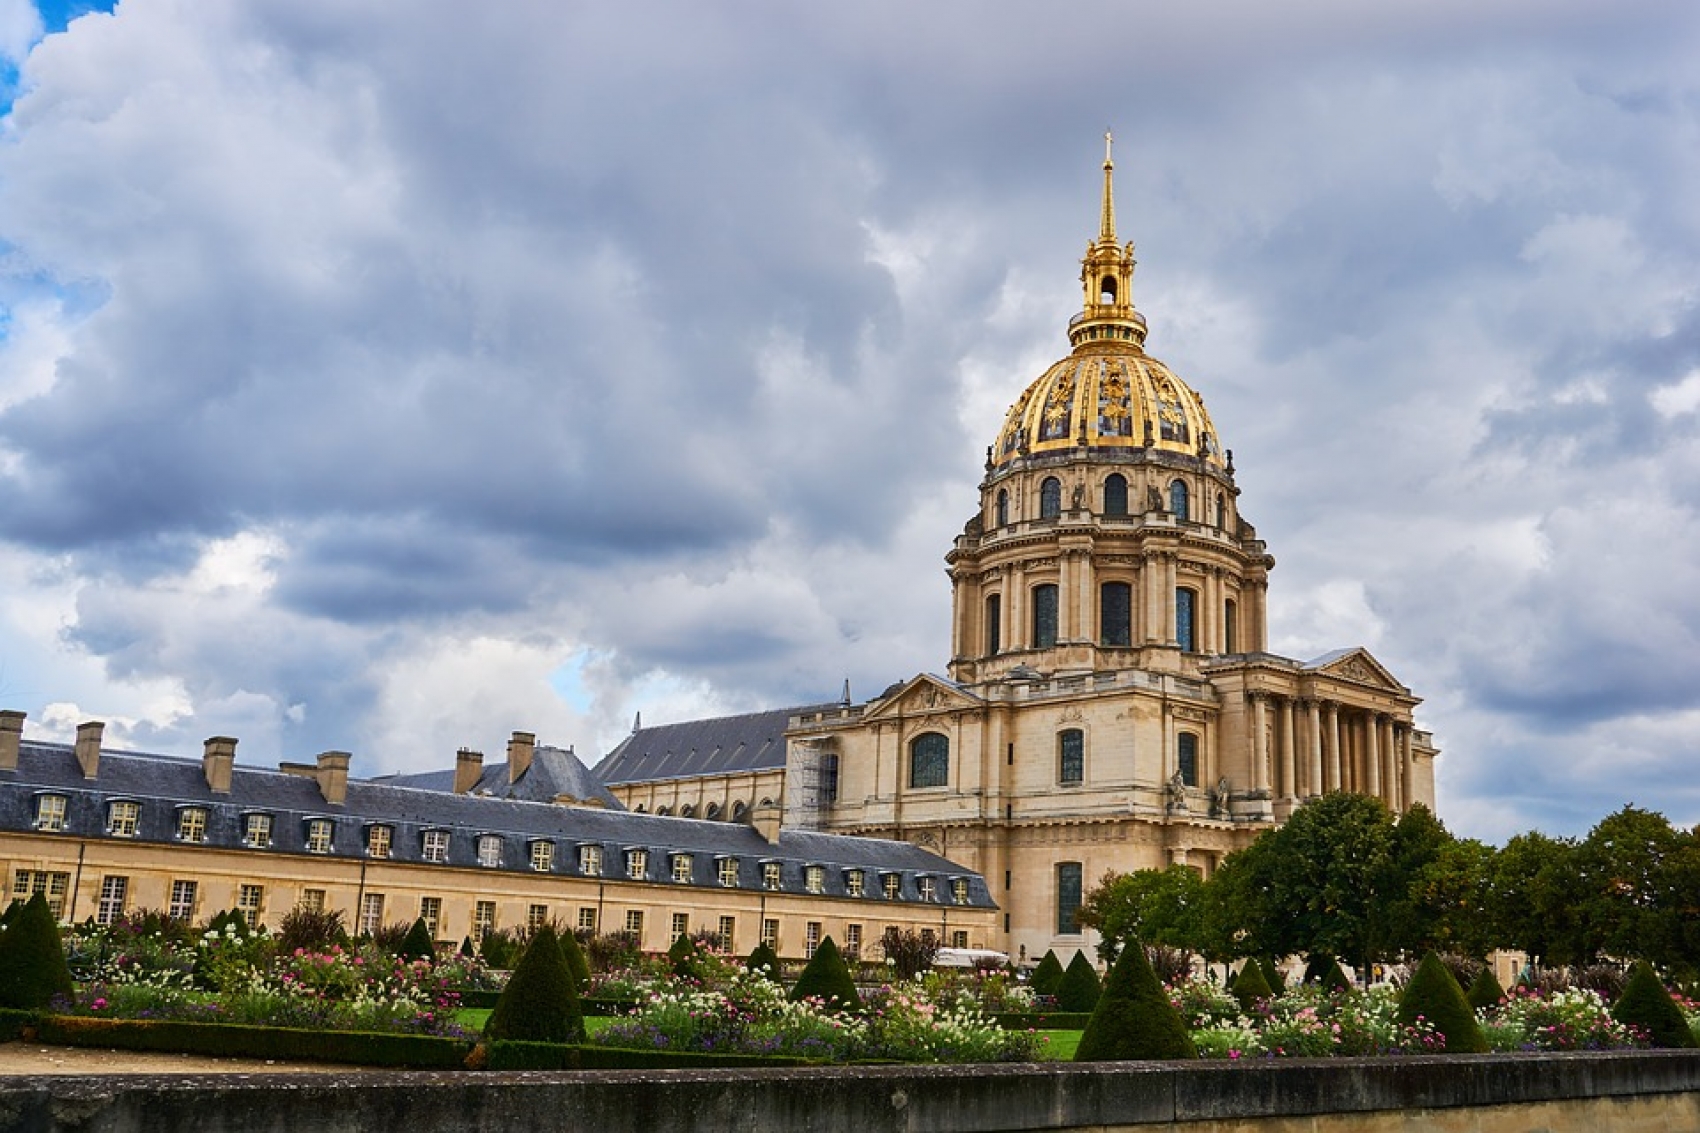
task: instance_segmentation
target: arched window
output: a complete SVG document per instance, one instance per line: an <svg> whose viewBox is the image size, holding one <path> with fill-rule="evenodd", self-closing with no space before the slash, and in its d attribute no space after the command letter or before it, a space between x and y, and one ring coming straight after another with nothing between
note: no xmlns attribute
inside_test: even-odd
<svg viewBox="0 0 1700 1133"><path fill-rule="evenodd" d="M1056 645L1058 633L1058 587L1054 584L1041 584L1032 589L1032 631L1030 644L1032 648L1050 648Z"/></svg>
<svg viewBox="0 0 1700 1133"><path fill-rule="evenodd" d="M1131 584L1113 581L1104 583L1100 586L1100 640L1104 646L1126 647L1131 645Z"/></svg>
<svg viewBox="0 0 1700 1133"><path fill-rule="evenodd" d="M1218 493L1216 500L1216 512L1215 525L1220 530L1226 528L1226 503L1224 494Z"/></svg>
<svg viewBox="0 0 1700 1133"><path fill-rule="evenodd" d="M636 806L635 811L637 813L646 813L646 809L645 805L640 803Z"/></svg>
<svg viewBox="0 0 1700 1133"><path fill-rule="evenodd" d="M1237 637L1237 602L1232 599L1227 599L1224 605L1223 634L1224 638L1223 647L1225 653L1234 654L1239 652Z"/></svg>
<svg viewBox="0 0 1700 1133"><path fill-rule="evenodd" d="M1125 517L1128 513L1128 486L1126 478L1117 472L1107 477L1104 483L1104 515L1108 517Z"/></svg>
<svg viewBox="0 0 1700 1133"><path fill-rule="evenodd" d="M1184 481L1178 479L1170 483L1169 492L1169 511L1179 520L1185 521L1189 519L1189 494L1187 486Z"/></svg>
<svg viewBox="0 0 1700 1133"><path fill-rule="evenodd" d="M1006 489L1000 489L996 497L995 510L995 526L999 528L1007 526L1009 521L1008 513L1009 497Z"/></svg>
<svg viewBox="0 0 1700 1133"><path fill-rule="evenodd" d="M1082 730L1070 728L1060 732L1058 736L1058 781L1063 784L1078 784L1084 781L1084 734Z"/></svg>
<svg viewBox="0 0 1700 1133"><path fill-rule="evenodd" d="M1106 305L1114 304L1116 300L1117 284L1115 277L1106 274L1102 279L1100 285L1100 303Z"/></svg>
<svg viewBox="0 0 1700 1133"><path fill-rule="evenodd" d="M687 818L695 818L695 809L693 804L685 804L679 808L678 813L680 817Z"/></svg>
<svg viewBox="0 0 1700 1133"><path fill-rule="evenodd" d="M655 814L658 816L671 816L672 814L671 807L664 805L657 807Z"/></svg>
<svg viewBox="0 0 1700 1133"><path fill-rule="evenodd" d="M994 656L1000 652L1001 646L1001 595L994 594L987 597L985 604L985 656Z"/></svg>
<svg viewBox="0 0 1700 1133"><path fill-rule="evenodd" d="M1061 483L1056 477L1047 477L1041 485L1040 494L1040 519L1053 519L1060 517L1061 507Z"/></svg>
<svg viewBox="0 0 1700 1133"><path fill-rule="evenodd" d="M1177 756L1177 766L1183 783L1188 786L1195 787L1199 786L1198 761L1198 740L1195 734L1188 732L1183 732L1178 735Z"/></svg>
<svg viewBox="0 0 1700 1133"><path fill-rule="evenodd" d="M735 822L743 822L747 818L748 812L748 807L744 801L740 800L734 802L731 811L731 820Z"/></svg>
<svg viewBox="0 0 1700 1133"><path fill-rule="evenodd" d="M909 784L911 788L942 787L948 784L949 740L945 735L938 733L923 733L911 742L911 762Z"/></svg>
<svg viewBox="0 0 1700 1133"><path fill-rule="evenodd" d="M712 802L707 805L704 816L707 820L714 821L718 821L721 816L721 810L718 804Z"/></svg>
<svg viewBox="0 0 1700 1133"><path fill-rule="evenodd" d="M1186 588L1177 588L1175 595L1175 624L1176 640L1183 652L1196 652L1195 626L1196 592Z"/></svg>

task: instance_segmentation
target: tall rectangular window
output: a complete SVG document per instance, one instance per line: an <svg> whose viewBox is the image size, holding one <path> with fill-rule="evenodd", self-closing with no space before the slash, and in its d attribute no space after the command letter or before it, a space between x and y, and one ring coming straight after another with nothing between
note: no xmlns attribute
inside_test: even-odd
<svg viewBox="0 0 1700 1133"><path fill-rule="evenodd" d="M994 594L987 597L985 603L985 656L996 656L1001 650L1001 595Z"/></svg>
<svg viewBox="0 0 1700 1133"><path fill-rule="evenodd" d="M839 755L832 753L828 753L822 756L820 767L820 790L821 802L832 803L838 801L839 789Z"/></svg>
<svg viewBox="0 0 1700 1133"><path fill-rule="evenodd" d="M900 897L901 887L901 875L894 873L882 874L882 884L884 897L889 900L895 900Z"/></svg>
<svg viewBox="0 0 1700 1133"><path fill-rule="evenodd" d="M625 931L638 937L640 946L644 923L644 914L642 910L628 910L625 919Z"/></svg>
<svg viewBox="0 0 1700 1133"><path fill-rule="evenodd" d="M1035 648L1050 648L1056 646L1058 635L1058 586L1048 583L1035 586L1032 590L1032 623L1031 646Z"/></svg>
<svg viewBox="0 0 1700 1133"><path fill-rule="evenodd" d="M196 901L198 894L198 882L194 880L173 880L167 912L172 919L186 922L194 920Z"/></svg>
<svg viewBox="0 0 1700 1133"><path fill-rule="evenodd" d="M1177 767L1182 781L1186 786L1195 787L1199 786L1198 757L1198 740L1195 734L1183 731L1177 738Z"/></svg>
<svg viewBox="0 0 1700 1133"><path fill-rule="evenodd" d="M917 887L919 899L924 902L934 902L937 897L937 880L929 876L917 877Z"/></svg>
<svg viewBox="0 0 1700 1133"><path fill-rule="evenodd" d="M928 732L915 737L910 743L910 754L911 762L909 784L911 788L945 787L949 781L949 756L950 746L948 737L938 732Z"/></svg>
<svg viewBox="0 0 1700 1133"><path fill-rule="evenodd" d="M597 930L598 919L596 906L580 906L577 913L577 927L579 931L594 934Z"/></svg>
<svg viewBox="0 0 1700 1133"><path fill-rule="evenodd" d="M811 894L820 894L824 892L825 867L818 865L807 865L805 869L805 890Z"/></svg>
<svg viewBox="0 0 1700 1133"><path fill-rule="evenodd" d="M385 898L383 893L366 893L361 898L358 926L358 934L365 936L373 936L383 925Z"/></svg>
<svg viewBox="0 0 1700 1133"><path fill-rule="evenodd" d="M1230 654L1239 653L1237 629L1237 602L1230 599L1225 601L1223 625L1224 643L1224 652Z"/></svg>
<svg viewBox="0 0 1700 1133"><path fill-rule="evenodd" d="M858 923L847 923L845 927L845 955L851 959L859 959L862 945L862 925Z"/></svg>
<svg viewBox="0 0 1700 1133"><path fill-rule="evenodd" d="M953 903L959 905L969 904L970 896L969 880L965 878L956 878L951 881Z"/></svg>
<svg viewBox="0 0 1700 1133"><path fill-rule="evenodd" d="M778 891L782 885L782 864L778 862L764 862L762 867L763 887L768 890Z"/></svg>
<svg viewBox="0 0 1700 1133"><path fill-rule="evenodd" d="M318 888L306 888L301 891L298 907L307 912L319 913L324 911L326 904L326 890Z"/></svg>
<svg viewBox="0 0 1700 1133"><path fill-rule="evenodd" d="M951 947L960 949L964 949L968 947L968 934L967 930L953 930L951 936Z"/></svg>
<svg viewBox="0 0 1700 1133"><path fill-rule="evenodd" d="M34 826L38 830L52 832L62 831L65 827L67 797L60 795L42 795L37 798Z"/></svg>
<svg viewBox="0 0 1700 1133"><path fill-rule="evenodd" d="M179 810L177 836L180 841L199 844L206 840L208 813L203 807L186 807Z"/></svg>
<svg viewBox="0 0 1700 1133"><path fill-rule="evenodd" d="M1196 594L1193 590L1185 588L1177 588L1175 595L1175 620L1176 640L1183 652L1196 652L1195 627L1195 616Z"/></svg>
<svg viewBox="0 0 1700 1133"><path fill-rule="evenodd" d="M817 950L821 940L821 922L815 921L806 922L805 945L805 958L812 958Z"/></svg>
<svg viewBox="0 0 1700 1133"><path fill-rule="evenodd" d="M114 924L123 914L126 901L128 881L126 876L107 875L103 878L96 913L96 923L104 925Z"/></svg>
<svg viewBox="0 0 1700 1133"><path fill-rule="evenodd" d="M672 913L670 939L677 940L680 936L688 935L688 914L683 912Z"/></svg>
<svg viewBox="0 0 1700 1133"><path fill-rule="evenodd" d="M1132 586L1125 582L1112 581L1103 583L1100 588L1100 638L1103 645L1113 647L1129 647L1132 642Z"/></svg>
<svg viewBox="0 0 1700 1133"><path fill-rule="evenodd" d="M262 910L264 890L262 886L253 884L241 884L238 889L237 908L251 929L258 926Z"/></svg>
<svg viewBox="0 0 1700 1133"><path fill-rule="evenodd" d="M548 906L544 904L532 904L528 906L527 921L527 932L534 932L549 920Z"/></svg>
<svg viewBox="0 0 1700 1133"><path fill-rule="evenodd" d="M434 863L446 863L448 859L450 839L450 832L442 830L430 830L424 832L422 838L422 856L424 861Z"/></svg>
<svg viewBox="0 0 1700 1133"><path fill-rule="evenodd" d="M1082 902L1082 886L1083 868L1080 862L1058 862L1056 873L1057 879L1057 934L1062 935L1077 935L1081 932L1077 918L1078 910Z"/></svg>
<svg viewBox="0 0 1700 1133"><path fill-rule="evenodd" d="M480 942L486 934L494 930L496 923L496 902L492 900L480 900L475 903L473 922L473 939Z"/></svg>
<svg viewBox="0 0 1700 1133"><path fill-rule="evenodd" d="M1084 734L1081 729L1069 728L1058 734L1058 781L1063 784L1079 784L1083 782L1084 774Z"/></svg>
<svg viewBox="0 0 1700 1133"><path fill-rule="evenodd" d="M65 907L70 877L69 872L19 870L15 873L12 900L26 900L39 892L44 896L56 920L63 920L65 916Z"/></svg>
<svg viewBox="0 0 1700 1133"><path fill-rule="evenodd" d="M139 823L140 804L132 801L116 801L109 804L107 834L116 837L134 837Z"/></svg>
<svg viewBox="0 0 1700 1133"><path fill-rule="evenodd" d="M429 896L423 896L420 901L419 918L424 921L427 929L434 941L438 935L438 929L441 918L442 902L441 897Z"/></svg>
<svg viewBox="0 0 1700 1133"><path fill-rule="evenodd" d="M718 918L717 934L719 939L719 947L725 951L732 951L735 947L735 929L736 925L735 916L723 915Z"/></svg>
<svg viewBox="0 0 1700 1133"><path fill-rule="evenodd" d="M779 922L777 918L764 918L762 924L761 942L777 952L779 933Z"/></svg>

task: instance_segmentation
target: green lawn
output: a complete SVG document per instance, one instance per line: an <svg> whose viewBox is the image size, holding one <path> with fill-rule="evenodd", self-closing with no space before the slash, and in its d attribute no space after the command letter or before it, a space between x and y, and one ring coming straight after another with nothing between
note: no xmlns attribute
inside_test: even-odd
<svg viewBox="0 0 1700 1133"><path fill-rule="evenodd" d="M1043 1041L1040 1048L1040 1057L1044 1060L1068 1061L1073 1059L1083 1032L1079 1030L1042 1030L1037 1032Z"/></svg>

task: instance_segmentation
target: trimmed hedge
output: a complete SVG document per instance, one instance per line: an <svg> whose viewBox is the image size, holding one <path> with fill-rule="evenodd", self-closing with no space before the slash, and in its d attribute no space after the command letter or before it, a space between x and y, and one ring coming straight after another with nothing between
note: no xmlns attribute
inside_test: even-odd
<svg viewBox="0 0 1700 1133"><path fill-rule="evenodd" d="M822 1063L790 1056L768 1056L607 1047L594 1045L560 1044L496 1040L487 1045L485 1066L491 1070L693 1069L808 1066Z"/></svg>
<svg viewBox="0 0 1700 1133"><path fill-rule="evenodd" d="M569 1042L581 1039L585 1033L576 982L554 931L546 922L537 929L486 1022L485 1033L489 1038L530 1041Z"/></svg>
<svg viewBox="0 0 1700 1133"><path fill-rule="evenodd" d="M1058 1007L1063 1011L1077 1013L1090 1013L1095 1009L1101 992L1101 983L1096 969L1081 951L1077 950L1057 985L1055 993Z"/></svg>
<svg viewBox="0 0 1700 1133"><path fill-rule="evenodd" d="M1064 973L1064 968L1054 951L1049 949L1033 970L1030 981L1030 985L1035 994L1051 996L1057 995L1057 987Z"/></svg>
<svg viewBox="0 0 1700 1133"><path fill-rule="evenodd" d="M1466 993L1466 1000L1471 1008L1478 1011L1497 1007L1506 994L1490 966L1483 969Z"/></svg>
<svg viewBox="0 0 1700 1133"><path fill-rule="evenodd" d="M1230 990L1245 1011L1251 1011L1258 1001L1272 999L1276 995L1267 980L1263 967L1256 959L1247 959L1243 965Z"/></svg>
<svg viewBox="0 0 1700 1133"><path fill-rule="evenodd" d="M992 1014L989 1018L999 1027L1008 1030L1083 1030L1091 1017L1090 1013L1074 1012L1036 1012L1004 1012Z"/></svg>
<svg viewBox="0 0 1700 1133"><path fill-rule="evenodd" d="M1122 954L1110 973L1088 1025L1083 1032L1073 1060L1077 1062L1197 1058L1197 1053L1184 1021L1170 1001L1168 993L1153 971L1140 941L1131 938L1124 943Z"/></svg>
<svg viewBox="0 0 1700 1133"><path fill-rule="evenodd" d="M55 995L71 996L74 989L57 923L43 895L38 892L26 902L11 909L11 920L0 934L0 1007L33 1011L46 1007Z"/></svg>
<svg viewBox="0 0 1700 1133"><path fill-rule="evenodd" d="M1395 1017L1401 1025L1410 1026L1422 1017L1444 1036L1446 1053L1486 1053L1490 1048L1460 985L1432 950L1424 958L1403 991Z"/></svg>
<svg viewBox="0 0 1700 1133"><path fill-rule="evenodd" d="M37 1040L50 1045L111 1048L144 1051L163 1051L213 1056L314 1061L400 1068L461 1069L473 1045L469 1041L431 1036L314 1030L165 1020L124 1020L52 1015L40 1018Z"/></svg>
<svg viewBox="0 0 1700 1133"><path fill-rule="evenodd" d="M1676 1006L1663 982L1645 960L1635 963L1622 995L1612 1011L1613 1018L1621 1024L1638 1026L1647 1032L1654 1047L1690 1049L1700 1045L1681 1010Z"/></svg>
<svg viewBox="0 0 1700 1133"><path fill-rule="evenodd" d="M39 1016L37 1012L12 1009L0 1009L0 1042L9 1042L21 1038L25 1029L36 1025Z"/></svg>
<svg viewBox="0 0 1700 1133"><path fill-rule="evenodd" d="M831 1010L860 1010L862 1004L853 979L843 958L832 938L828 935L820 943L788 996L793 1003L816 997Z"/></svg>

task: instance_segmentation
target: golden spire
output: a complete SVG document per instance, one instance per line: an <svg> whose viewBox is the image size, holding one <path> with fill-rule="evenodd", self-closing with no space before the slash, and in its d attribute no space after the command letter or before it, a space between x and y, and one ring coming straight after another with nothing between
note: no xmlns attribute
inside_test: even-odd
<svg viewBox="0 0 1700 1133"><path fill-rule="evenodd" d="M1105 144L1105 158L1103 166L1104 181L1101 214L1100 242L1116 244L1113 189L1112 179L1113 175L1112 143L1113 139L1112 132L1107 129L1104 136Z"/></svg>

